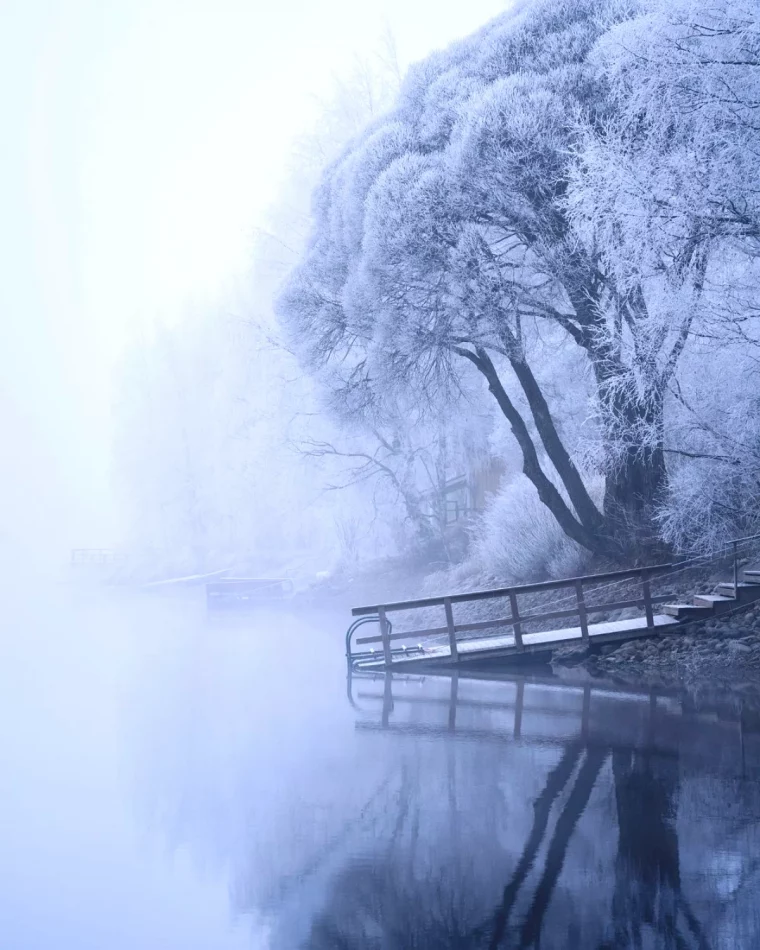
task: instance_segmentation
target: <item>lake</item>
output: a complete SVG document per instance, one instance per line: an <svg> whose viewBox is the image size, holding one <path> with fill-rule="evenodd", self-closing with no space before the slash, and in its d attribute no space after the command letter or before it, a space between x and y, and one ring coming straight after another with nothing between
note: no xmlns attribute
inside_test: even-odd
<svg viewBox="0 0 760 950"><path fill-rule="evenodd" d="M0 945L8 950L199 948L378 948L752 948L760 946L760 705L750 692L698 701L680 693L598 683L585 689L548 678L346 677L342 640L348 618L341 611L296 614L277 609L209 618L200 597L137 596L52 583L43 593L21 583L9 592L0 655L0 816Z"/></svg>

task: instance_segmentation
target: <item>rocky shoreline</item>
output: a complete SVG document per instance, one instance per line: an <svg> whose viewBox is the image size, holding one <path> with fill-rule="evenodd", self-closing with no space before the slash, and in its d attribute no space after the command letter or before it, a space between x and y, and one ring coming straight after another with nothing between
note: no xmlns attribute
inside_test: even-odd
<svg viewBox="0 0 760 950"><path fill-rule="evenodd" d="M673 683L683 683L727 681L736 689L756 688L760 681L760 603L717 618L683 625L681 632L598 647L570 647L555 652L551 662L553 671L564 678L584 673L591 677L618 678L627 681L647 679Z"/></svg>

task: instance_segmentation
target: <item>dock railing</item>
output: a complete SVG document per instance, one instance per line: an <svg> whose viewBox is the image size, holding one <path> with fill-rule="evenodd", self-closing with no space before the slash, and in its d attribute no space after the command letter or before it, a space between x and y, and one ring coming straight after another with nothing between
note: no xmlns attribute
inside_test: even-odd
<svg viewBox="0 0 760 950"><path fill-rule="evenodd" d="M461 635L501 628L511 628L517 650L524 650L523 635L527 624L541 624L547 621L576 618L583 643L589 640L589 618L596 614L631 608L643 609L647 627L654 627L654 606L673 600L673 593L652 594L652 580L716 560L732 558L734 591L737 591L741 545L760 539L758 534L730 540L716 552L679 561L541 582L357 607L352 609L352 617L361 618L361 625L375 621L379 627L379 635L357 636L360 624L354 621L346 634L346 655L349 666L366 659L382 660L388 666L399 653L424 653L423 638L442 637L449 647L451 659L457 662ZM454 610L457 605L500 600L509 600L509 615L481 620L456 619ZM388 615L443 607L442 623L394 631ZM526 595L536 595L549 592L565 592L565 596L550 604L525 607ZM620 598L620 587L624 582L629 589L631 582L638 582L639 595ZM414 641L414 646L393 649L400 641ZM596 587L592 603L588 596L591 587ZM373 645L379 645L382 651L376 651ZM614 598L603 600L605 594ZM602 602L597 599L601 592Z"/></svg>
<svg viewBox="0 0 760 950"><path fill-rule="evenodd" d="M380 629L380 635L347 637L347 657L350 663L374 653L355 653L353 647L381 644L383 661L389 664L393 661L392 642L421 639L439 635L447 636L452 659L458 659L459 634L511 627L517 648L523 650L523 628L527 623L573 618L578 619L583 641L588 641L589 614L634 607L644 609L648 625L653 625L653 605L673 598L668 595L652 596L650 576L673 568L672 564L660 564L655 566L594 574L543 582L352 608L352 616L376 621ZM585 596L587 585L613 581L637 580L641 587L641 596L596 604L588 603ZM388 613L442 607L445 623L393 633ZM509 615L487 620L456 622L454 606L489 600L509 600ZM523 595L566 590L573 595L574 604L568 608L522 612L520 601Z"/></svg>

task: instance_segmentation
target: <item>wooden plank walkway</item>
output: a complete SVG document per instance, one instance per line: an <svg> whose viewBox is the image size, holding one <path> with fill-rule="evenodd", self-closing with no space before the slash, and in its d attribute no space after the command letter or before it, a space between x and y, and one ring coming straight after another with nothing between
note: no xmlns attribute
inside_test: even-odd
<svg viewBox="0 0 760 950"><path fill-rule="evenodd" d="M351 614L356 618L346 633L346 656L350 668L368 670L474 666L516 659L527 654L548 654L554 649L575 644L598 645L666 634L677 630L683 623L706 619L760 598L760 570L745 570L740 579L738 563L738 545L755 537L734 542L733 581L719 584L716 592L696 594L689 603L672 603L672 594L653 595L652 584L683 568L683 564L665 564L510 587L461 593L354 608ZM455 616L455 609L464 604L474 604L491 601L488 620ZM426 625L395 630L390 616L401 614L403 619L420 615ZM593 614L608 614L625 609L629 611L629 619L590 622ZM430 626L430 610L443 608L442 625ZM553 604L534 597L549 592L565 592ZM376 623L380 632L369 636L359 636L361 626ZM576 619L572 626L552 628L552 621ZM501 611L499 603L509 607L507 615L493 616ZM641 612L638 616L630 616L631 607ZM526 609L525 598L533 595L533 599Z"/></svg>
<svg viewBox="0 0 760 950"><path fill-rule="evenodd" d="M602 644L661 634L680 625L678 620L669 615L659 614L653 616L653 623L649 627L646 617L588 625L588 637L584 638L581 627L573 627L543 632L523 634L521 647L515 642L514 634L457 641L457 655L452 659L451 645L444 643L432 643L420 644L416 649L394 654L392 664L393 669L406 669L423 667L433 664L437 666L459 666L528 654L545 653L557 648L592 641ZM386 664L382 656L357 661L356 668L368 670L385 668Z"/></svg>

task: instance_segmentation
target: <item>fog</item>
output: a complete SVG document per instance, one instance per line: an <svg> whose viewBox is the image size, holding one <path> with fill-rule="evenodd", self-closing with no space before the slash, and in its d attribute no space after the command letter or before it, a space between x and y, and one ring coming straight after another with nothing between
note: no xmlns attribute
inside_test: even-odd
<svg viewBox="0 0 760 950"><path fill-rule="evenodd" d="M180 321L192 301L214 301L249 265L253 238L263 226L300 134L314 124L320 101L360 58L376 49L390 30L406 63L468 32L502 8L496 1L442 9L431 3L376 3L361 8L342 2L277 6L228 0L219 4L172 2L6 2L2 7L2 82L3 146L0 161L4 215L0 231L6 275L1 288L3 356L0 385L7 454L3 468L10 513L3 527L17 545L60 525L66 544L113 545L123 538L125 517L113 481L113 405L120 398L115 383L125 351L158 323Z"/></svg>
<svg viewBox="0 0 760 950"><path fill-rule="evenodd" d="M4 263L0 292L0 758L0 942L3 948L262 948L747 947L757 946L760 612L754 608L760 574L760 310L760 204L757 187L760 21L754 0L506 0L323 0L8 0L0 5L0 250ZM456 636L509 624L514 653L545 619L567 618L572 598L587 642L589 612L625 633L683 619L679 611L653 619L649 573L634 600L619 572L667 561L679 568L655 603L736 585L706 606L689 599L686 620L708 610L670 669L656 652L587 643L583 660L540 654L534 664L460 666ZM382 608L368 608L385 655L344 656L351 607L435 595L420 636L444 637L456 668L396 666L427 655L400 611L393 639ZM451 608L451 592L509 588L510 619L489 596ZM526 583L532 606L518 617L515 589ZM717 587L732 551L732 583Z"/></svg>

